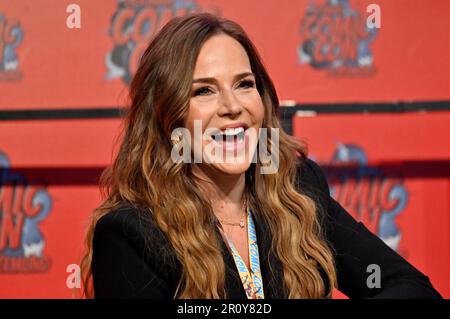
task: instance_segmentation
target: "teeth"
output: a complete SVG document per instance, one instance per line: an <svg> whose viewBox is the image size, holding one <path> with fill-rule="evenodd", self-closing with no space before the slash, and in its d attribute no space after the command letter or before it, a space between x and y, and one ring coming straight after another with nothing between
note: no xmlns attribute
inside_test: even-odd
<svg viewBox="0 0 450 319"><path fill-rule="evenodd" d="M243 127L240 127L236 128L228 128L223 132L221 132L225 135L236 135L240 133L244 132L244 128Z"/></svg>
<svg viewBox="0 0 450 319"><path fill-rule="evenodd" d="M244 134L245 130L243 127L238 127L236 128L228 128L223 131L220 131L215 134L214 135L214 139L220 139L220 141L223 137L227 138L225 137L238 136L236 137L240 140L244 138Z"/></svg>

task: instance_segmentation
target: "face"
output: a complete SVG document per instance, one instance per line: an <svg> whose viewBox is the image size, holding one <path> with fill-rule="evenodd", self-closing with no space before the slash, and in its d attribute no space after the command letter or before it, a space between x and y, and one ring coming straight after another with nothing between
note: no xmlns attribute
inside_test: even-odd
<svg viewBox="0 0 450 319"><path fill-rule="evenodd" d="M201 145L201 149L194 146L193 151L197 159L201 159L200 167L206 167L225 174L242 174L249 168L257 145L259 128L261 128L264 116L264 108L262 100L256 87L255 77L252 72L248 56L241 44L228 35L219 34L212 37L205 42L199 53L194 71L189 110L185 122L185 126L191 134L191 143Z"/></svg>

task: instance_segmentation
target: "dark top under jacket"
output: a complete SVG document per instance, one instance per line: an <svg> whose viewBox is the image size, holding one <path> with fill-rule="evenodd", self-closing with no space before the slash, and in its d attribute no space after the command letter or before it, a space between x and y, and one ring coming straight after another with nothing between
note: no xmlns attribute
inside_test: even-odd
<svg viewBox="0 0 450 319"><path fill-rule="evenodd" d="M304 193L308 194L323 208L325 213L322 220L327 240L334 252L339 290L351 298L441 298L440 294L433 288L427 276L421 273L370 231L361 223L354 220L344 208L330 196L328 184L320 167L310 159L300 159L297 187ZM181 277L181 267L168 240L151 219L150 214L143 214L129 205L124 205L102 217L97 223L94 234L92 267L95 298L173 298L178 283ZM281 265L269 251L271 236L266 224L253 212L258 243L265 298L287 298L286 292L283 287ZM228 298L246 298L234 261L223 240L221 240L223 254L226 270L225 287ZM381 272L381 288L368 288L367 279L370 274L366 268L371 264L379 265ZM269 262L272 266L274 272L270 271Z"/></svg>

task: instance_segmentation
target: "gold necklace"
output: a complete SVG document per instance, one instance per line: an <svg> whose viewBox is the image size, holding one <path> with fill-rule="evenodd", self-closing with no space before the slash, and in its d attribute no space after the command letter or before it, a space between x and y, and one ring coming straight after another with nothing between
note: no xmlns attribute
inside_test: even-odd
<svg viewBox="0 0 450 319"><path fill-rule="evenodd" d="M239 223L234 222L228 222L224 220L220 219L219 218L220 223L224 225L235 226L239 226L242 228L246 227L245 226L245 218L247 211L247 200L245 196L244 204L245 208L242 215L240 220Z"/></svg>

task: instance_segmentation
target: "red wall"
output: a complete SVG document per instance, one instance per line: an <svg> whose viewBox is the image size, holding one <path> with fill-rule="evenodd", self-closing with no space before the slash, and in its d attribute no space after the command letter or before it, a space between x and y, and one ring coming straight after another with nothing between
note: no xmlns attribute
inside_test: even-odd
<svg viewBox="0 0 450 319"><path fill-rule="evenodd" d="M205 1L192 1L194 10L213 12L239 22L253 39L274 81L281 100L293 100L300 104L311 103L324 104L323 108L334 108L333 103L450 101L447 77L450 72L450 44L442 36L450 32L450 23L446 16L450 3L445 0L377 0L381 10L381 26L361 54L360 59L366 58L366 64L350 67L332 67L341 58L354 61L358 46L362 46L370 35L364 28L364 21L370 15L365 8L374 1L348 1L355 20L334 26L330 44L342 47L346 54L331 57L329 66L319 67L299 61L299 49L308 41L326 45L323 33L306 32L302 26L311 26L312 21L324 26L328 20L316 20L318 7L314 10L308 5L311 1ZM71 290L66 285L66 265L77 264L82 253L82 239L88 216L100 201L96 179L101 168L109 164L120 128L120 119L0 121L0 165L4 167L2 178L18 180L16 186L0 186L0 238L8 238L9 244L0 245L0 297L37 297L66 298L71 296ZM133 70L136 59L150 36L174 15L171 0L126 1L128 7L118 10L118 1L13 0L0 2L0 53L0 110L85 108L125 106L127 99L127 78L112 73L123 67ZM303 116L294 117L294 135L307 140L310 146L310 154L325 166L333 166L366 157L369 164L357 164L363 167L379 167L378 180L396 185L407 198L406 206L402 208L392 223L401 235L397 250L420 269L427 273L441 293L450 298L450 281L447 274L450 269L449 232L449 175L441 163L450 160L448 133L450 111L439 112L395 113L359 115L354 114ZM134 3L147 3L140 17L147 15L155 27L141 37L136 49L128 53L133 57L107 67L108 53L120 54L120 42L127 36L119 32L122 19L128 13L137 20ZM81 29L66 28L66 6L75 2L81 7ZM5 250L19 247L23 241L44 244L34 247L28 246L28 254L16 250L16 258ZM4 222L8 217L21 215L33 226ZM340 152L339 163L331 159L337 150L345 151L354 150L355 158L347 158ZM338 195L346 186L330 175L330 184ZM388 213L398 205L381 199L377 203ZM321 9L342 14L342 10L325 6L325 1L314 1ZM157 17L154 7L159 5L164 9L161 17ZM327 56L319 54L314 58L323 63ZM34 208L30 203L34 198L41 203ZM184 14L188 9L179 8L176 14ZM357 218L361 217L348 205L348 209ZM13 54L6 58L6 45ZM374 226L372 230L377 234L382 230Z"/></svg>

